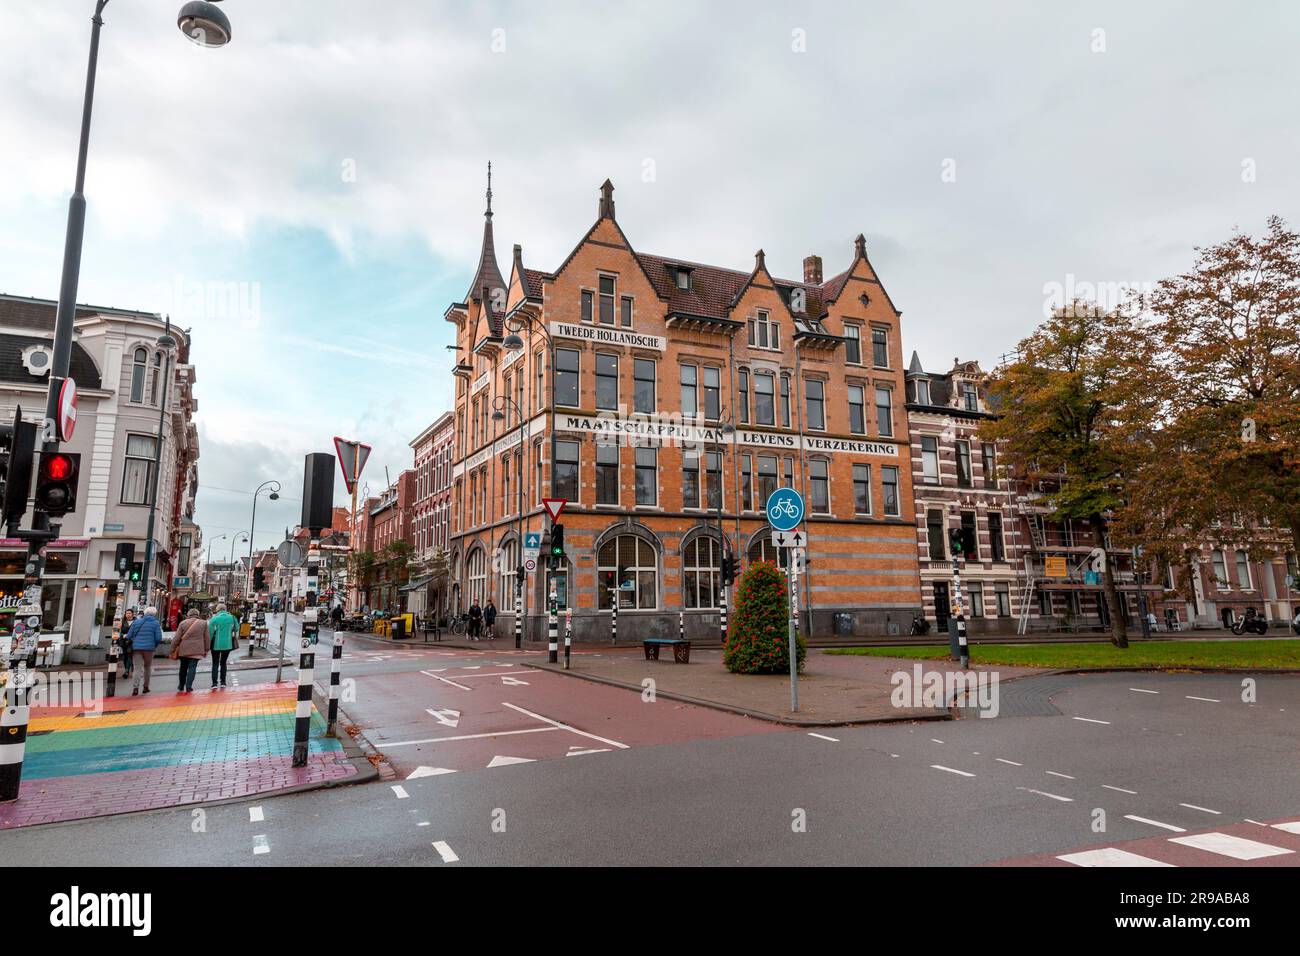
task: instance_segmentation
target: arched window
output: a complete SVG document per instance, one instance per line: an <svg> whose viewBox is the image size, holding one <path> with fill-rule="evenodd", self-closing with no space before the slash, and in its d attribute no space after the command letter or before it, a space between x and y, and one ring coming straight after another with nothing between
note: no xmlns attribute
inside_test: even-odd
<svg viewBox="0 0 1300 956"><path fill-rule="evenodd" d="M781 568L785 568L788 561L789 549L783 548L778 549L771 544L770 536L765 535L752 540L747 555L747 563L752 564L759 561L765 561L776 565Z"/></svg>
<svg viewBox="0 0 1300 956"><path fill-rule="evenodd" d="M713 608L721 606L721 583L720 570L721 548L719 542L711 536L699 535L688 542L683 552L683 584L684 606L688 608Z"/></svg>
<svg viewBox="0 0 1300 956"><path fill-rule="evenodd" d="M468 556L468 595L466 601L466 608L477 602L481 607L485 600L486 576L486 563L485 554L482 548L477 548Z"/></svg>
<svg viewBox="0 0 1300 956"><path fill-rule="evenodd" d="M148 354L146 349L142 347L136 349L134 353L131 383L130 401L141 404L144 400L144 392L145 376L148 360Z"/></svg>
<svg viewBox="0 0 1300 956"><path fill-rule="evenodd" d="M159 387L161 372L162 354L159 352L154 355L153 362L153 366L150 372L149 404L156 406L159 402Z"/></svg>
<svg viewBox="0 0 1300 956"><path fill-rule="evenodd" d="M499 610L504 612L513 611L514 606L516 583L516 568L519 563L517 556L518 542L514 538L500 545L499 552Z"/></svg>
<svg viewBox="0 0 1300 956"><path fill-rule="evenodd" d="M633 534L624 534L609 539L600 546L598 564L598 609L608 610L612 607L613 593L619 594L619 609L653 609L657 607L657 565L656 548L648 541Z"/></svg>

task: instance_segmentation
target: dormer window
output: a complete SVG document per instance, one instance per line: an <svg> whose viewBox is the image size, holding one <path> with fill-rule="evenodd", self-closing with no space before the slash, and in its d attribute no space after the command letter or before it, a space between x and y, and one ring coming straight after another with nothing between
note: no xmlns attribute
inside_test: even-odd
<svg viewBox="0 0 1300 956"><path fill-rule="evenodd" d="M779 323L771 318L769 313L765 311L759 311L755 318L748 320L748 345L757 348L776 350L780 350L780 340Z"/></svg>
<svg viewBox="0 0 1300 956"><path fill-rule="evenodd" d="M676 270L675 279L677 288L681 290L691 290L691 273L689 269L679 268Z"/></svg>
<svg viewBox="0 0 1300 956"><path fill-rule="evenodd" d="M919 379L915 381L916 395L916 403L922 405L931 405L931 399L930 381L926 379Z"/></svg>
<svg viewBox="0 0 1300 956"><path fill-rule="evenodd" d="M978 391L975 385L968 383L963 383L962 388L963 403L966 411L979 411L978 398Z"/></svg>

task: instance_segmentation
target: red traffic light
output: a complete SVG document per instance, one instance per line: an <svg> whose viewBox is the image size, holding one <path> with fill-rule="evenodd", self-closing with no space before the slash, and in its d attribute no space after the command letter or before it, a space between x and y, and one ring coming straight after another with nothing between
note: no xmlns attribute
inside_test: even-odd
<svg viewBox="0 0 1300 956"><path fill-rule="evenodd" d="M56 481L65 481L72 475L74 468L72 460L69 455L57 453L42 455L41 462L41 477Z"/></svg>

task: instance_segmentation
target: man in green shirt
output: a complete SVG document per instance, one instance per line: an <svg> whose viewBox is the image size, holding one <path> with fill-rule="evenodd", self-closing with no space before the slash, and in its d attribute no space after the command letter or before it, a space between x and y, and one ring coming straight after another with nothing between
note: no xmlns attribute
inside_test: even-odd
<svg viewBox="0 0 1300 956"><path fill-rule="evenodd" d="M237 641L237 619L227 611L227 607L224 603L218 605L217 613L209 620L209 629L212 658L212 688L227 687L227 660Z"/></svg>

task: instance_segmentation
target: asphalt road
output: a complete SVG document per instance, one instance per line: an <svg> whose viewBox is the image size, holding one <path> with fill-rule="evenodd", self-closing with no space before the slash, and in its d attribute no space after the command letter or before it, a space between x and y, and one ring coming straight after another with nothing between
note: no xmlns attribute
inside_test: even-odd
<svg viewBox="0 0 1300 956"><path fill-rule="evenodd" d="M343 675L354 679L356 699L344 710L399 772L391 781L208 807L136 814L0 834L0 850L45 864L119 866L125 861L163 865L551 865L574 864L693 865L964 865L1014 861L1062 865L1057 856L1087 848L1141 846L1144 855L1182 865L1300 864L1300 835L1268 825L1300 818L1300 782L1296 768L1300 678L1259 676L1253 702L1244 702L1241 677L1211 675L1117 674L1051 678L1055 691L1040 715L825 730L809 733L529 669L527 652L395 647L349 634ZM1205 829L1258 836L1277 852L1247 861L1184 843ZM317 653L317 682L328 680L328 653ZM240 671L241 683L259 679L259 671Z"/></svg>

